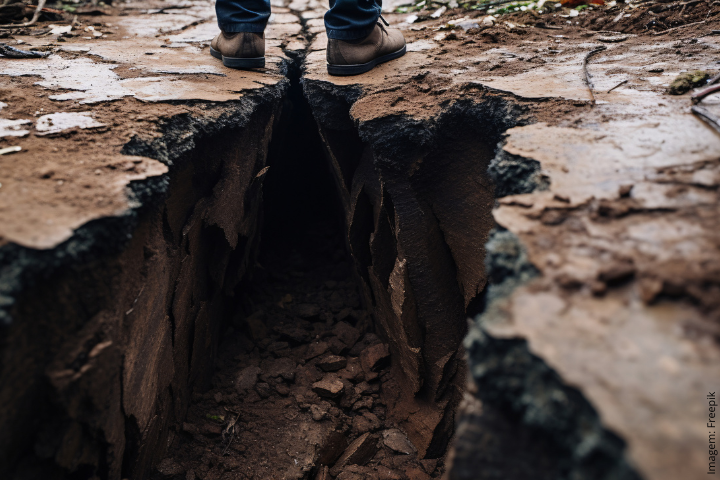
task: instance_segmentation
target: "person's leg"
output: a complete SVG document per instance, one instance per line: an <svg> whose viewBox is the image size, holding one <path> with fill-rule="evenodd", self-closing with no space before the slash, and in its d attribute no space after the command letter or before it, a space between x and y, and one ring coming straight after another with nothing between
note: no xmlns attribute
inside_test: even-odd
<svg viewBox="0 0 720 480"><path fill-rule="evenodd" d="M221 30L227 33L244 32L263 33L271 13L270 0L217 0L216 5L216 11L218 23Z"/></svg>
<svg viewBox="0 0 720 480"><path fill-rule="evenodd" d="M271 11L270 0L217 0L216 7L216 12L221 33L215 37L211 43L210 52L212 56L221 60L225 66L238 69L260 68L265 65L265 48L264 33Z"/></svg>
<svg viewBox="0 0 720 480"><path fill-rule="evenodd" d="M350 40L360 40L366 38L374 29L381 12L381 0L330 0L330 8L326 13L324 17L327 35L329 39Z"/></svg>

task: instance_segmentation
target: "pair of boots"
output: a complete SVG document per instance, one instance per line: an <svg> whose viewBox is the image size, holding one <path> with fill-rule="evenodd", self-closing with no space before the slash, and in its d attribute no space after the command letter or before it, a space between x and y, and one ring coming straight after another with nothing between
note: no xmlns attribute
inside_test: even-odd
<svg viewBox="0 0 720 480"><path fill-rule="evenodd" d="M329 75L356 75L369 71L377 65L399 57L406 53L405 41L401 32L396 29L388 28L379 21L373 30L366 38L355 42L351 42L329 38L327 48L327 67ZM224 65L231 68L246 69L265 67L265 47L264 34L247 32L229 33L221 32L211 43L210 54L216 58L221 59Z"/></svg>

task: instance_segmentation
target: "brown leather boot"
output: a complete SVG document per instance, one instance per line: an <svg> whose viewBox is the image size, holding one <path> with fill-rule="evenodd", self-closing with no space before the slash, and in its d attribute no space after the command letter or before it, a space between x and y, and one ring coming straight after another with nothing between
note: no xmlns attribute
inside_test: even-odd
<svg viewBox="0 0 720 480"><path fill-rule="evenodd" d="M264 34L260 33L243 32L231 33L222 32L212 40L210 50L212 56L221 60L226 67L240 69L261 68L265 66L265 45Z"/></svg>
<svg viewBox="0 0 720 480"><path fill-rule="evenodd" d="M356 75L369 71L377 65L400 57L406 53L405 39L400 31L386 26L378 22L369 36L357 43L350 43L346 41L329 38L327 48L327 67L329 75ZM381 17L382 21L388 26L387 22Z"/></svg>

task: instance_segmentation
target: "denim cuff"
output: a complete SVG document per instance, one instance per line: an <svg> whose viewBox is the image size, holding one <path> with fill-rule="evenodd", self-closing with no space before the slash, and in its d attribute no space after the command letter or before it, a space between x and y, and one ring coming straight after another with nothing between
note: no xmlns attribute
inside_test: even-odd
<svg viewBox="0 0 720 480"><path fill-rule="evenodd" d="M372 25L363 29L346 29L340 30L328 28L326 24L327 37L330 39L347 40L361 40L367 37L374 29L376 24L374 20Z"/></svg>
<svg viewBox="0 0 720 480"><path fill-rule="evenodd" d="M218 23L219 27L223 32L228 33L248 32L255 33L263 33L268 22L260 23L252 22L254 23Z"/></svg>

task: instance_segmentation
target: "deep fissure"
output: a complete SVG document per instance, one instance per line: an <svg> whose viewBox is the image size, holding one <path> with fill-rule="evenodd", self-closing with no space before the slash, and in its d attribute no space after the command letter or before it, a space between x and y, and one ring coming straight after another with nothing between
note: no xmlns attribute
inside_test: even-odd
<svg viewBox="0 0 720 480"><path fill-rule="evenodd" d="M374 296L368 306L357 292L359 278L372 263L371 252L353 252L353 229L347 230L341 199L314 118L301 89L295 64L288 69L290 84L281 116L274 128L262 190L263 201L258 259L251 278L242 282L235 315L224 325L210 388L206 393L194 392L184 427L171 437L168 455L158 468L157 479L172 473L173 462L183 460L186 469L191 463L203 478L214 468L231 466L252 478L328 478L340 475L363 475L362 467L370 464L390 479L415 474L439 478L443 473L448 437L440 438L421 456L389 414L385 390L391 385L412 396L415 392L399 377L389 382L391 357L373 319ZM342 135L352 143L346 151L355 157L344 167L342 186L347 188L363 146L356 133ZM372 205L367 199L366 218L355 241L367 246L374 232ZM271 450L283 449L288 453L295 447L294 465L272 462ZM340 379L343 393L330 393L317 384ZM285 427L292 424L303 432L299 437L289 430L278 436L274 431ZM367 437L349 460L342 455L363 437ZM248 461L229 460L228 452L241 453ZM310 450L303 451L303 440L312 442ZM312 420L296 421L297 415L304 415ZM232 432L220 430L233 422Z"/></svg>

